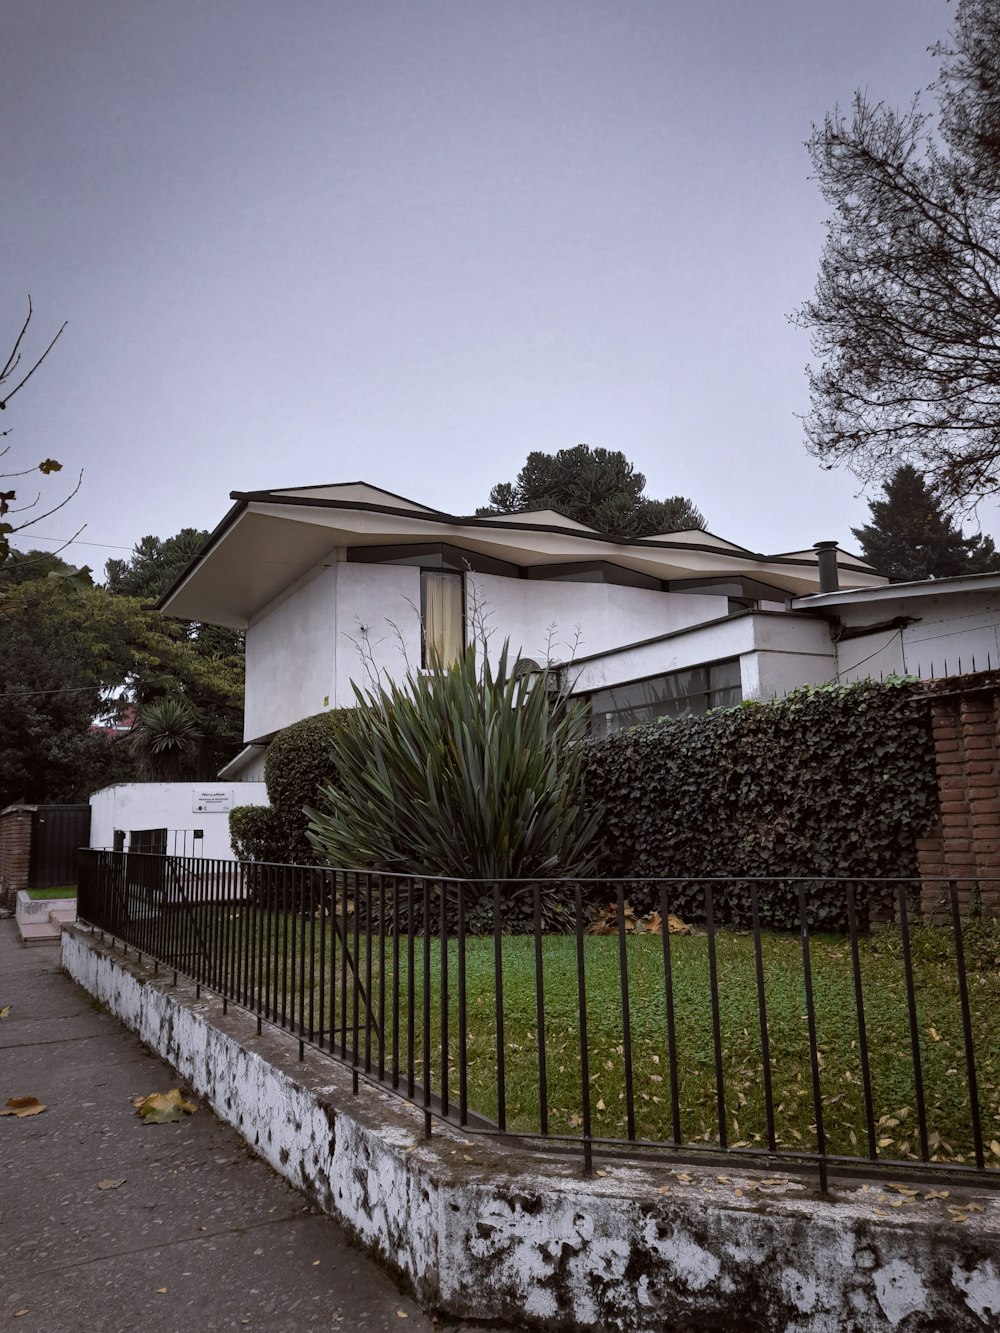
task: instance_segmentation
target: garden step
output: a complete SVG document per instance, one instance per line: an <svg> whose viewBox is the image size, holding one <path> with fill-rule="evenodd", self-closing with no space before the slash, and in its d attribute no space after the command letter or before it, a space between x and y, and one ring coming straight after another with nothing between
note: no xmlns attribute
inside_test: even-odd
<svg viewBox="0 0 1000 1333"><path fill-rule="evenodd" d="M34 921L18 919L17 923L22 942L28 945L58 944L61 936L61 926L49 920Z"/></svg>
<svg viewBox="0 0 1000 1333"><path fill-rule="evenodd" d="M75 905L71 906L64 906L54 907L49 910L48 917L50 922L58 926L75 922L77 914Z"/></svg>

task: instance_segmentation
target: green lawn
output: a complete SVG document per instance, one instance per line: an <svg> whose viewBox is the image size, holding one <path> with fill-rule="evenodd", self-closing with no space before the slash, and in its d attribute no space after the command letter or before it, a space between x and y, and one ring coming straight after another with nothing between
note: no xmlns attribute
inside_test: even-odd
<svg viewBox="0 0 1000 1333"><path fill-rule="evenodd" d="M30 900L43 900L77 898L77 888L75 884L48 888L34 888L26 890Z"/></svg>
<svg viewBox="0 0 1000 1333"><path fill-rule="evenodd" d="M959 997L950 931L920 924L912 930L917 1018L931 1154L937 1160L970 1161L972 1141ZM879 1154L888 1158L920 1157L901 941L893 927L861 940L861 969ZM829 1153L867 1154L860 1050L849 945L843 937L821 936L811 946L824 1125ZM770 933L762 941L777 1146L811 1150L816 1141L800 943L797 938ZM763 1070L752 938L721 931L717 947L726 1132L730 1145L766 1146ZM718 1143L707 938L703 936L671 937L681 1140ZM644 934L626 940L636 1137L658 1141L672 1136L671 1096L661 938ZM598 1137L627 1137L622 1006L616 936L585 938L592 1130ZM551 935L542 941L549 1132L573 1135L581 1133L582 1103L575 938ZM539 1065L533 939L503 937L503 1006L507 1125L528 1133L539 1127ZM1000 1040L994 1020L1000 1006L1000 929L995 922L969 926L967 961L983 1135L990 1165L1000 1166L1000 1098ZM466 943L469 1107L492 1119L499 1115L493 938L474 938ZM378 1020L379 974L385 978L385 1062L392 1064L392 986L399 985L402 1015L398 1046L405 1061L407 972L405 941L397 975L388 942L383 963L377 938L372 941L372 1005ZM271 992L291 992L290 943L279 938L279 917L237 910L228 919L233 932L250 926L261 932L260 952L286 964L271 966ZM431 950L432 1087L440 1092L443 949L437 940ZM458 1097L458 945L448 945L450 1099ZM417 1005L413 1028L418 1083L421 1078L423 963L418 939L413 976ZM316 923L305 953L318 961L322 927ZM362 934L357 964L364 982L367 956ZM372 1063L379 1063L379 1032L370 1032ZM312 998L318 1024L319 982L313 981ZM296 935L297 972L303 958Z"/></svg>

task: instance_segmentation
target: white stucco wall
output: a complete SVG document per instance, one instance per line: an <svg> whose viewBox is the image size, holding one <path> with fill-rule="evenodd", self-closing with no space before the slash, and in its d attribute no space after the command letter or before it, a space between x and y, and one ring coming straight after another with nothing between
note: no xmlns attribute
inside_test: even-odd
<svg viewBox="0 0 1000 1333"><path fill-rule="evenodd" d="M798 615L782 613L739 615L678 633L658 641L623 650L611 651L578 667L572 681L573 693L581 693L705 663L737 657L740 661L743 699L779 697L804 683L820 683L835 678L836 662L834 649L825 621Z"/></svg>
<svg viewBox="0 0 1000 1333"><path fill-rule="evenodd" d="M408 660L412 667L419 668L421 660L420 570L416 567L345 562L339 567L336 612L338 637L337 664L333 704L338 707L352 707L355 703L352 681L364 688L373 672L385 672L393 680L406 674ZM368 660L367 669L362 657L361 646Z"/></svg>
<svg viewBox="0 0 1000 1333"><path fill-rule="evenodd" d="M137 783L112 785L91 795L91 848L113 848L115 830L126 831L163 828L179 836L168 838L168 853L227 859L233 858L229 835L229 814L223 810L194 810L201 794L225 795L228 804L265 806L269 803L263 782L218 782L207 783ZM194 830L202 830L203 838L195 840L192 835Z"/></svg>
<svg viewBox="0 0 1000 1333"><path fill-rule="evenodd" d="M550 655L554 661L565 660L573 653L577 627L580 631L575 655L590 655L725 615L729 599L714 595L663 592L618 585L550 580L526 580L471 573L467 579L471 615L473 602L478 604L478 614L492 632L488 647L495 658L507 637L514 652L544 663L551 637Z"/></svg>
<svg viewBox="0 0 1000 1333"><path fill-rule="evenodd" d="M332 560L315 568L251 622L246 634L246 682L244 738L250 740L268 734L331 705L336 675L337 639L335 609L339 566Z"/></svg>

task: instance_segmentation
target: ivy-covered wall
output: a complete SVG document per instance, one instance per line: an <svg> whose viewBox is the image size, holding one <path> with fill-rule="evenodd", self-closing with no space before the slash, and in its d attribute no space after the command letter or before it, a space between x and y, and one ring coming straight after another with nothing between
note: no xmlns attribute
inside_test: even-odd
<svg viewBox="0 0 1000 1333"><path fill-rule="evenodd" d="M616 876L791 876L888 877L917 875L916 842L935 817L936 782L928 706L921 687L906 681L804 687L777 701L743 705L697 717L664 720L589 742L585 768L586 802L604 810L599 874ZM838 927L844 923L844 893L816 882L809 890L812 924ZM796 892L761 888L761 921L782 928L796 925ZM719 890L715 907L721 919L737 925L749 922L749 888L736 884ZM703 886L691 884L672 891L671 909L696 921L704 916ZM655 887L634 885L629 887L633 904L642 911L658 906Z"/></svg>

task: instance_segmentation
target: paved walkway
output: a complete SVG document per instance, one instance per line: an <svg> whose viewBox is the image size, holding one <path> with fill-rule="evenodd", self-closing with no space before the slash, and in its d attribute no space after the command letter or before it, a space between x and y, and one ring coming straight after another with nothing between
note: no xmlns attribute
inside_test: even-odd
<svg viewBox="0 0 1000 1333"><path fill-rule="evenodd" d="M322 1328L419 1333L467 1325L434 1324L378 1266L353 1247L338 1224L314 1211L206 1108L175 1124L147 1125L138 1119L130 1098L176 1087L179 1078L60 972L57 947L22 947L13 920L0 921L0 1009L10 1005L10 1015L0 1021L0 1106L10 1097L34 1096L48 1109L29 1118L0 1117L0 1327L30 1333L126 1333L188 1333L215 1330L293 1330Z"/></svg>

